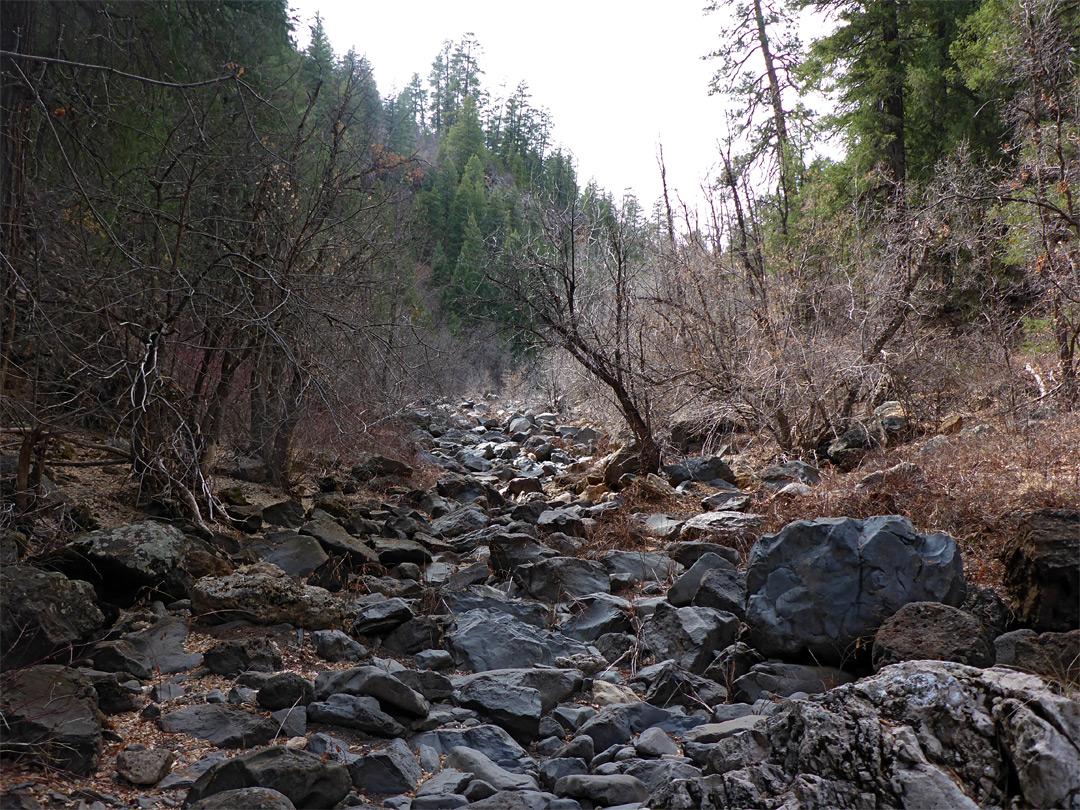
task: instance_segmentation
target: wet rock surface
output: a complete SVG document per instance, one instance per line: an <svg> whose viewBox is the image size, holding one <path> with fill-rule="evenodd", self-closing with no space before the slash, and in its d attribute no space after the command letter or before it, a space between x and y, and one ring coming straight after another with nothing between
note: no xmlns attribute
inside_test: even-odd
<svg viewBox="0 0 1080 810"><path fill-rule="evenodd" d="M344 476L319 478L321 493L260 508L234 500L232 522L246 536L214 539L152 522L75 537L71 546L125 582L77 578L76 556L57 554L63 574L23 564L4 567L3 646L18 655L2 677L3 756L91 776L107 771L138 797L74 799L119 808L367 807L580 810L595 808L770 808L1080 807L1080 715L1075 698L1080 631L1068 609L1072 518L1054 513L1020 524L1009 596L1020 622L994 594L966 590L957 543L894 517L800 521L764 538L751 504L818 483L818 470L798 461L750 471L718 456L695 456L641 482L642 490L706 509L628 516L635 548L597 547L593 540L638 472L636 453L623 449L598 457L595 434L547 414L515 413L496 418L468 403L417 410L407 415L424 464L442 467L434 486L416 489L416 468L385 455L364 456ZM81 648L80 659L28 668L32 658ZM153 745L128 738L140 723L153 724ZM383 498L351 497L358 484L378 483Z"/></svg>

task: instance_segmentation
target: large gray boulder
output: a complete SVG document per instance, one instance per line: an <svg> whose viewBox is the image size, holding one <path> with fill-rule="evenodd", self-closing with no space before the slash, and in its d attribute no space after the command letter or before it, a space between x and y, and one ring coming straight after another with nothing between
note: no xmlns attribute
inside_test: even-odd
<svg viewBox="0 0 1080 810"><path fill-rule="evenodd" d="M910 661L887 667L876 675L803 700L790 701L765 723L719 740L709 752L705 778L675 781L654 793L648 805L655 810L687 810L704 807L743 808L812 806L851 810L866 808L953 808L971 810L981 807L1076 807L1080 800L1080 706L1037 677L1001 668L979 669L951 662Z"/></svg>
<svg viewBox="0 0 1080 810"><path fill-rule="evenodd" d="M822 664L840 664L888 618L905 604L918 601L933 601L955 606L962 602L965 589L960 552L955 540L943 534L920 534L904 516L883 516L866 519L836 518L793 522L776 534L762 537L751 551L748 568L746 621L751 629L754 646L770 657L799 657L809 652Z"/></svg>
<svg viewBox="0 0 1080 810"><path fill-rule="evenodd" d="M0 663L5 670L43 661L56 653L73 652L102 634L105 617L96 604L93 586L84 581L69 579L61 573L24 566L4 566L0 571Z"/></svg>
<svg viewBox="0 0 1080 810"><path fill-rule="evenodd" d="M740 622L734 614L705 607L687 607L675 608L665 602L659 602L653 614L643 627L643 637L650 650L658 661L673 659L682 667L697 675L703 673L717 652L734 642Z"/></svg>
<svg viewBox="0 0 1080 810"><path fill-rule="evenodd" d="M223 704L195 704L183 707L162 716L158 721L161 729L167 733L182 733L211 743L221 748L247 748L268 744L278 732L278 724L256 713L234 706Z"/></svg>
<svg viewBox="0 0 1080 810"><path fill-rule="evenodd" d="M308 629L323 629L343 626L346 622L346 604L322 588L297 584L277 566L264 562L242 567L232 574L222 577L204 577L198 580L191 589L192 614L211 616L221 621L231 618L243 618L259 624L275 624L285 622Z"/></svg>

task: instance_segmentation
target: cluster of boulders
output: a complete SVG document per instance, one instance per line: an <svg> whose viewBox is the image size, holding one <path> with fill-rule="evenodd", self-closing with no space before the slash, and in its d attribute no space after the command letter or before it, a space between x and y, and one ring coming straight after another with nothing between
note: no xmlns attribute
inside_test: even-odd
<svg viewBox="0 0 1080 810"><path fill-rule="evenodd" d="M745 474L715 456L693 456L655 476L641 476L631 448L596 457L596 433L541 413L498 420L468 403L414 412L412 439L443 472L432 489L413 489L411 468L383 455L361 458L347 480L324 478L309 507L296 500L258 509L236 491L225 493L227 517L241 537L151 521L83 534L49 556L0 568L3 754L84 775L100 771L105 741L118 745L116 779L145 789L131 807L260 808L375 806L405 809L754 808L1080 807L1080 581L1080 512L1037 512L1027 518L1004 555L1012 604L965 582L959 547L948 535L922 533L902 517L800 521L760 538L761 517L748 511L759 491L797 493L819 481L814 467L794 461ZM636 515L637 550L599 548L589 540L621 504L619 490L633 482L660 497L694 494L704 512ZM177 768L173 749L130 742L110 729L106 717L131 714L171 735L220 749ZM192 626L220 638L201 653L189 652ZM322 662L307 676L283 666L289 656ZM29 793L14 791L3 806L41 806ZM379 502L355 497L360 483L387 493ZM227 687L202 689L201 678L227 679ZM122 807L116 796L89 800Z"/></svg>

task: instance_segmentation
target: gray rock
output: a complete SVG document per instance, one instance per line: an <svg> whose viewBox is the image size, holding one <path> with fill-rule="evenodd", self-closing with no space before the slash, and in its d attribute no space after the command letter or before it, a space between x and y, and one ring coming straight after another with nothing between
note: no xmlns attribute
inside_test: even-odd
<svg viewBox="0 0 1080 810"><path fill-rule="evenodd" d="M494 679L477 676L463 683L458 690L458 703L463 707L476 710L507 731L520 743L528 745L537 739L542 709L539 691L533 688L513 685Z"/></svg>
<svg viewBox="0 0 1080 810"><path fill-rule="evenodd" d="M339 630L319 630L312 633L311 638L317 655L325 660L333 662L362 660L368 657L369 653L365 647L345 633Z"/></svg>
<svg viewBox="0 0 1080 810"><path fill-rule="evenodd" d="M648 797L648 792L644 784L637 778L621 774L609 775L584 775L573 774L562 777L556 784L554 789L555 795L587 800L602 808L645 801Z"/></svg>
<svg viewBox="0 0 1080 810"><path fill-rule="evenodd" d="M605 567L596 561L569 557L554 557L540 562L526 569L522 579L525 588L533 597L549 602L556 602L569 598L580 598L591 594L610 591L610 577Z"/></svg>
<svg viewBox="0 0 1080 810"><path fill-rule="evenodd" d="M69 579L61 573L26 566L6 565L0 568L0 647L3 670L13 669L44 661L57 653L76 649L102 636L105 617L97 605L94 589L89 582Z"/></svg>
<svg viewBox="0 0 1080 810"><path fill-rule="evenodd" d="M313 683L293 672L284 672L267 679L258 691L256 700L260 706L271 711L299 706L308 706L314 699L314 687Z"/></svg>
<svg viewBox="0 0 1080 810"><path fill-rule="evenodd" d="M596 715L596 710L591 707L574 704L564 704L559 706L552 712L552 716L568 731L577 731L587 720Z"/></svg>
<svg viewBox="0 0 1080 810"><path fill-rule="evenodd" d="M305 511L303 506L298 500L285 500L262 509L262 517L265 522L271 525L292 529L298 528L305 522Z"/></svg>
<svg viewBox="0 0 1080 810"><path fill-rule="evenodd" d="M561 533L570 537L585 538L588 532L586 525L581 516L571 509L550 509L541 513L536 521L537 528L544 534Z"/></svg>
<svg viewBox="0 0 1080 810"><path fill-rule="evenodd" d="M734 564L726 558L711 552L706 552L699 557L672 585L667 592L668 603L676 607L682 607L691 605L704 578L713 569L726 569L730 571L736 570Z"/></svg>
<svg viewBox="0 0 1080 810"><path fill-rule="evenodd" d="M147 749L142 745L128 747L117 754L116 764L117 774L129 782L139 785L153 785L161 781L170 771L174 758L173 751L166 749Z"/></svg>
<svg viewBox="0 0 1080 810"><path fill-rule="evenodd" d="M264 745L271 741L277 732L278 725L255 713L226 704L197 704L183 707L163 715L157 720L161 729L167 733L182 733L211 743L220 748L247 748Z"/></svg>
<svg viewBox="0 0 1080 810"><path fill-rule="evenodd" d="M203 656L199 654L192 654L184 652L184 644L189 632L189 621L177 616L166 615L144 630L128 634L124 638L136 648L148 660L151 671L158 674L172 674L191 670L203 663Z"/></svg>
<svg viewBox="0 0 1080 810"><path fill-rule="evenodd" d="M447 645L459 667L478 672L494 669L530 667L540 664L554 666L556 657L588 653L582 643L559 634L537 628L519 621L508 615L503 615L487 610L472 610L458 616L447 637Z"/></svg>
<svg viewBox="0 0 1080 810"><path fill-rule="evenodd" d="M473 610L485 610L505 614L520 622L532 625L540 629L546 629L550 623L549 609L543 605L509 597L503 591L486 585L471 584L463 590L444 594L442 601L448 613L457 617Z"/></svg>
<svg viewBox="0 0 1080 810"><path fill-rule="evenodd" d="M101 643L94 650L93 661L96 669L107 672L120 673L126 673L139 680L148 680L152 674L152 665L148 656L136 649L134 645L125 639L119 639Z"/></svg>
<svg viewBox="0 0 1080 810"><path fill-rule="evenodd" d="M441 755L445 755L458 746L462 746L482 753L501 767L514 773L523 773L535 767L535 763L525 750L505 731L497 726L486 724L464 728L440 728L415 735L409 742L411 748L418 751L421 745L428 745Z"/></svg>
<svg viewBox="0 0 1080 810"><path fill-rule="evenodd" d="M365 454L363 460L352 468L351 473L357 480L365 482L377 477L386 476L400 476L408 479L413 473L413 468L407 464L399 460L377 454Z"/></svg>
<svg viewBox="0 0 1080 810"><path fill-rule="evenodd" d="M912 602L902 607L879 627L874 638L872 657L875 670L900 661L925 659L953 661L979 667L988 667L994 664L995 652L982 623L971 614L957 608L933 602Z"/></svg>
<svg viewBox="0 0 1080 810"><path fill-rule="evenodd" d="M470 773L466 773L449 767L443 768L430 779L425 781L416 791L417 797L432 796L461 795L474 776Z"/></svg>
<svg viewBox="0 0 1080 810"><path fill-rule="evenodd" d="M692 604L696 606L707 607L729 612L741 619L745 617L746 585L745 573L733 569L715 568L705 574L695 594Z"/></svg>
<svg viewBox="0 0 1080 810"><path fill-rule="evenodd" d="M0 699L0 719L3 725L3 753L22 756L51 768L57 768L81 775L89 775L96 771L100 763L102 751L102 730L95 688L86 676L60 665L39 665L12 672L6 677Z"/></svg>
<svg viewBox="0 0 1080 810"><path fill-rule="evenodd" d="M558 756L546 760L540 765L539 772L540 782L545 789L551 790L557 781L564 776L575 774L588 774L588 766L585 760L579 757Z"/></svg>
<svg viewBox="0 0 1080 810"><path fill-rule="evenodd" d="M289 707L271 712L270 719L276 725L278 730L275 736L288 738L305 736L307 731L307 711L305 706Z"/></svg>
<svg viewBox="0 0 1080 810"><path fill-rule="evenodd" d="M345 766L305 751L278 746L274 746L242 754L212 766L196 780L189 791L185 803L190 805L202 799L222 792L254 787L268 788L282 793L298 808L331 808L346 797L352 787L349 773Z"/></svg>
<svg viewBox="0 0 1080 810"><path fill-rule="evenodd" d="M384 748L357 759L348 766L353 785L358 789L368 794L383 795L394 795L408 792L415 789L422 776L422 771L416 757L403 740L396 739Z"/></svg>
<svg viewBox="0 0 1080 810"><path fill-rule="evenodd" d="M214 674L231 677L246 671L272 672L282 668L282 659L280 651L273 641L260 637L248 637L240 639L222 641L209 648L204 655L204 664Z"/></svg>
<svg viewBox="0 0 1080 810"><path fill-rule="evenodd" d="M405 728L391 716L383 712L378 701L372 697L343 694L332 694L324 701L312 702L307 708L308 719L313 722L324 723L358 730L378 736L395 737L404 734Z"/></svg>
<svg viewBox="0 0 1080 810"><path fill-rule="evenodd" d="M766 717L762 715L748 714L746 716L715 723L708 723L689 730L683 736L683 743L713 744L744 731L756 729L765 723Z"/></svg>
<svg viewBox="0 0 1080 810"><path fill-rule="evenodd" d="M381 635L393 630L413 617L413 612L405 601L399 598L392 598L388 599L379 595L373 594L369 602L363 603L357 602L353 631L359 635Z"/></svg>
<svg viewBox="0 0 1080 810"><path fill-rule="evenodd" d="M953 605L961 603L965 589L959 549L952 538L939 534L926 535L916 532L905 517L891 516L866 519L836 518L794 522L775 535L764 536L752 549L747 576L747 618L755 647L770 656L791 657L809 652L821 663L839 663L884 620L910 601L938 601Z"/></svg>
<svg viewBox="0 0 1080 810"><path fill-rule="evenodd" d="M188 810L295 810L295 805L283 794L275 790L259 787L251 787L220 792L212 795L188 805Z"/></svg>
<svg viewBox="0 0 1080 810"><path fill-rule="evenodd" d="M796 693L817 694L854 680L852 675L839 669L831 667L819 667L778 662L768 662L754 665L749 672L734 681L733 693L736 699L745 703L754 703L762 698L788 697Z"/></svg>
<svg viewBox="0 0 1080 810"><path fill-rule="evenodd" d="M587 603L582 610L560 626L559 631L565 635L583 642L593 642L601 636L608 633L625 633L633 628L631 603L619 597L603 593L598 593L585 598Z"/></svg>
<svg viewBox="0 0 1080 810"><path fill-rule="evenodd" d="M1017 614L1021 621L1039 632L1049 631L1064 632L1080 628L1080 601L1075 597L1080 590L1080 510L1042 510L1026 517L1002 553L1005 587L1018 607Z"/></svg>
<svg viewBox="0 0 1080 810"><path fill-rule="evenodd" d="M672 717L669 711L645 703L619 705L603 709L583 724L578 731L579 735L589 736L593 741L595 751L603 752L615 745L624 745L630 742L632 736L654 726L659 726Z"/></svg>
<svg viewBox="0 0 1080 810"><path fill-rule="evenodd" d="M654 727L647 729L641 733L634 744L637 754L644 758L659 758L665 756L674 756L679 754L679 747L662 729Z"/></svg>
<svg viewBox="0 0 1080 810"><path fill-rule="evenodd" d="M471 774L475 777L489 783L498 790L538 790L539 786L533 776L510 772L496 763L489 757L480 751L463 746L459 746L452 749L444 761L444 767Z"/></svg>
<svg viewBox="0 0 1080 810"><path fill-rule="evenodd" d="M751 537L764 522L764 517L760 515L729 510L722 510L702 513L687 520L680 531L680 538L685 541L702 540L717 542L733 543Z"/></svg>
<svg viewBox="0 0 1080 810"><path fill-rule="evenodd" d="M279 567L295 580L299 581L303 577L309 575L330 558L315 538L301 535L291 531L269 533L264 540L248 544L248 548L261 560Z"/></svg>
<svg viewBox="0 0 1080 810"><path fill-rule="evenodd" d="M1000 635L994 641L997 665L1012 667L1058 681L1080 684L1080 630L1059 633L1051 632L1038 634L1028 628Z"/></svg>
<svg viewBox="0 0 1080 810"><path fill-rule="evenodd" d="M478 506L471 506L458 509L432 522L432 530L443 537L448 538L454 538L486 527L490 521L488 514Z"/></svg>
<svg viewBox="0 0 1080 810"><path fill-rule="evenodd" d="M377 699L384 710L414 717L425 717L431 709L425 698L391 674L375 666L364 666L338 672L334 671L322 673L317 677L315 685L316 697L323 701L335 694L342 694L358 696L369 696Z"/></svg>
<svg viewBox="0 0 1080 810"><path fill-rule="evenodd" d="M778 492L791 483L799 483L814 486L820 482L820 474L818 469L802 461L793 460L780 464L771 466L755 474L755 479L760 482L763 487L774 492Z"/></svg>
<svg viewBox="0 0 1080 810"><path fill-rule="evenodd" d="M667 545L666 554L685 568L689 568L702 556L707 553L714 553L728 560L735 566L740 564L740 555L734 548L718 543L703 541L681 541Z"/></svg>
<svg viewBox="0 0 1080 810"><path fill-rule="evenodd" d="M145 521L112 529L92 532L74 539L64 551L63 556L73 555L79 559L80 576L99 586L112 599L126 605L146 589L163 593L175 599L186 598L193 580L185 565L192 543L180 529L153 521Z"/></svg>
<svg viewBox="0 0 1080 810"><path fill-rule="evenodd" d="M664 582L677 573L679 567L669 556L661 552L636 552L613 550L600 555L599 560L612 576L621 574L630 575L635 583L642 582Z"/></svg>
<svg viewBox="0 0 1080 810"><path fill-rule="evenodd" d="M431 559L431 554L418 540L399 537L376 536L370 539L375 549L380 564L388 568L403 564L426 565Z"/></svg>
<svg viewBox="0 0 1080 810"><path fill-rule="evenodd" d="M191 591L192 615L212 615L221 620L229 616L243 618L259 624L288 623L308 629L321 629L344 625L346 620L345 603L322 588L298 585L280 569L267 563L260 563L240 568L231 575L223 577L204 577L196 582Z"/></svg>
<svg viewBox="0 0 1080 810"><path fill-rule="evenodd" d="M511 574L524 564L536 563L546 558L554 556L558 553L526 533L498 532L489 539L490 556L488 562L492 572L497 576L503 577Z"/></svg>
<svg viewBox="0 0 1080 810"><path fill-rule="evenodd" d="M675 608L661 601L641 631L646 643L658 660L674 659L684 668L695 674L703 673L717 651L733 643L739 626L739 619L733 614L702 607L687 607Z"/></svg>
<svg viewBox="0 0 1080 810"><path fill-rule="evenodd" d="M354 566L360 567L377 564L379 560L375 550L341 526L331 520L325 519L310 521L302 525L299 530L301 534L312 536L331 557L348 559Z"/></svg>

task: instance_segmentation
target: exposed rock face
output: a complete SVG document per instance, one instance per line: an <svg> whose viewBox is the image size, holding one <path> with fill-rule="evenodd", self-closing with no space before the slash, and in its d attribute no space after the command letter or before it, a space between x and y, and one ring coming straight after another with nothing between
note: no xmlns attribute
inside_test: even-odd
<svg viewBox="0 0 1080 810"><path fill-rule="evenodd" d="M345 624L346 613L345 604L322 588L299 585L278 567L267 563L259 563L242 567L226 577L205 577L197 581L191 591L192 613L213 615L222 620L239 617L262 624L272 624L286 622L308 629L325 629Z"/></svg>
<svg viewBox="0 0 1080 810"><path fill-rule="evenodd" d="M3 729L0 751L7 755L26 756L49 767L58 768L82 775L92 774L99 767L102 751L102 730L96 692L91 682L77 671L58 665L41 665L15 672L5 678L0 696L0 725Z"/></svg>
<svg viewBox="0 0 1080 810"><path fill-rule="evenodd" d="M93 640L102 633L105 617L96 604L93 586L84 581L67 579L63 574L25 566L4 566L0 572L0 665L5 670L43 661L54 654L68 650L73 653L81 646Z"/></svg>
<svg viewBox="0 0 1080 810"><path fill-rule="evenodd" d="M1018 607L1017 611L1020 621L1039 631L1065 631L1080 629L1080 601L1076 598L1080 590L1080 510L1042 510L1027 517L1021 524L1014 539L1007 545L1002 554L1005 585Z"/></svg>
<svg viewBox="0 0 1080 810"><path fill-rule="evenodd" d="M965 587L959 549L953 539L942 534L925 535L915 531L907 519L893 515L862 520L842 518L792 522L777 534L762 537L751 552L748 569L746 622L751 626L754 645L768 656L789 657L810 653L821 663L840 664L860 640L870 635L904 604L915 601L936 601L955 606L962 602Z"/></svg>
<svg viewBox="0 0 1080 810"><path fill-rule="evenodd" d="M705 778L672 783L651 797L651 808L748 808L798 806L841 808L896 808L1009 806L1014 772L1024 804L1033 807L1073 807L1080 799L1080 705L1051 691L1041 679L1004 669L981 670L956 663L920 661L889 666L875 676L805 700L791 702L763 725L718 741L709 753Z"/></svg>

